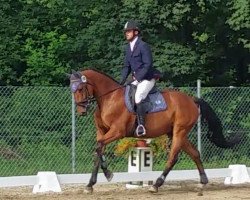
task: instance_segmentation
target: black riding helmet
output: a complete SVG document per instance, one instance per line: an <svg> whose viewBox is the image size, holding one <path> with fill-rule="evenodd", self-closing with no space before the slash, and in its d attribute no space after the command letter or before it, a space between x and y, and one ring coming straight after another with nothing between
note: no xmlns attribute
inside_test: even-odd
<svg viewBox="0 0 250 200"><path fill-rule="evenodd" d="M136 21L132 20L128 20L130 21L127 21L124 27L124 32L130 30L135 30L139 32L140 34L141 29L140 31L139 25Z"/></svg>

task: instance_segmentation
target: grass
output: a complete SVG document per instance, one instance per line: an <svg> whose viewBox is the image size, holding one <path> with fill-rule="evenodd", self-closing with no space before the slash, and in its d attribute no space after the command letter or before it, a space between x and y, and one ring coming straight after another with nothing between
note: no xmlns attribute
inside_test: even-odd
<svg viewBox="0 0 250 200"><path fill-rule="evenodd" d="M33 143L23 141L21 145L17 146L15 149L5 145L5 152L2 148L0 159L0 176L6 176L35 175L39 171L54 171L59 174L72 173L72 157L71 155L72 151L71 146L62 145L59 140L50 140L52 141ZM76 146L76 154L75 165L76 169L75 173L91 173L93 168L94 150L93 145L87 145L88 148L85 148L87 144L83 144L83 140L78 140ZM215 155L206 159L203 163L205 168L226 168L231 164L244 164L248 166L250 165L250 157L242 155L240 156L235 156L228 154L222 156ZM106 156L109 169L114 172L126 172L128 169L128 160L126 157L114 155L112 149L108 149ZM189 157L184 154L181 154L173 170L196 169L196 165ZM166 156L164 152L158 155L153 158L153 171L160 171L164 170L166 163ZM7 152L14 152L15 157L7 156L2 156Z"/></svg>

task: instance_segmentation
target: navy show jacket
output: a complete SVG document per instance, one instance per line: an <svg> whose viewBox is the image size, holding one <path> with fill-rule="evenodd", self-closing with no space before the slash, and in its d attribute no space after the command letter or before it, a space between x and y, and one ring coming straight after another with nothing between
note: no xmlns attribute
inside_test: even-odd
<svg viewBox="0 0 250 200"><path fill-rule="evenodd" d="M131 52L130 44L128 43L126 46L125 54L124 65L122 69L122 78L123 82L128 76L131 72L137 81L147 80L151 80L153 78L158 78L162 75L161 74L157 69L153 68L153 64L152 53L150 48L148 44L143 41L139 38L138 38L135 44L133 51Z"/></svg>

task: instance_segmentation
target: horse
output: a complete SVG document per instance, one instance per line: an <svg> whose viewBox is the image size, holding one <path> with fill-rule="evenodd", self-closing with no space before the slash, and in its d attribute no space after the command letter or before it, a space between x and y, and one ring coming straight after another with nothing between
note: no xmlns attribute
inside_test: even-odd
<svg viewBox="0 0 250 200"><path fill-rule="evenodd" d="M154 113L148 113L145 118L145 127L147 131L145 138L154 138L163 135L170 137L172 141L171 147L165 168L160 176L148 191L153 193L157 193L160 186L164 183L167 176L178 160L178 155L181 150L191 157L195 163L199 172L201 186L204 186L209 182L201 160L199 152L193 144L188 139L188 135L190 131L196 123L200 112L202 120L207 122L208 126L208 137L211 142L217 146L223 148L231 148L240 142L240 137L237 135L227 138L223 135L221 121L208 103L203 99L190 96L180 91L164 89L161 92L168 106L166 110ZM125 102L124 96L125 86L121 85L109 75L99 71L91 69L87 69L82 71L74 72L70 75L70 87L73 94L77 112L81 116L86 115L88 109L91 101L96 100L97 106L94 115L94 120L96 128L96 144L94 166L90 179L84 190L87 193L93 193L93 186L97 181L97 176L100 166L109 182L113 178L113 174L109 169L105 157L105 146L112 142L125 137L139 137L133 134L135 127L136 115L128 111Z"/></svg>

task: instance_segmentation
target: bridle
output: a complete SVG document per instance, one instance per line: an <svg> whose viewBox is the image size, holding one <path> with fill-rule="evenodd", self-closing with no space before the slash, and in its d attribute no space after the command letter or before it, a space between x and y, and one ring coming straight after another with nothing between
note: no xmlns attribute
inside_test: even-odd
<svg viewBox="0 0 250 200"><path fill-rule="evenodd" d="M94 98L94 97L90 95L90 93L88 89L87 85L83 87L83 91L84 90L82 94L83 95L85 95L85 99L83 99L83 100L79 102L75 102L76 105L82 107L86 109L86 113L88 109L89 108L91 103L96 100ZM78 89L78 88L80 85L81 84L86 84L94 86L90 83L81 81L78 79L76 79L74 80L69 81L72 83L70 84L74 83L78 83L78 85L76 89L74 89L76 90L71 92L75 93Z"/></svg>
<svg viewBox="0 0 250 200"><path fill-rule="evenodd" d="M87 86L85 87L84 88L85 97L87 97L82 101L81 102L77 102L76 105L79 106L84 107L86 110L87 111L90 106L91 103L95 101L94 97L90 95L90 93ZM89 83L85 83L90 85L94 86L93 85Z"/></svg>
<svg viewBox="0 0 250 200"><path fill-rule="evenodd" d="M87 84L83 87L84 89L84 90L82 94L84 94L86 98L79 102L75 102L76 105L82 107L86 109L86 112L84 113L88 113L87 112L90 107L91 103L96 101L98 99L102 97L119 89L124 87L125 86L120 86L99 96L97 97L91 96L87 86L88 85L94 86L94 85L88 82L87 83L86 76L84 79L82 75L82 77L79 81L79 79L70 80L71 84L74 83L78 83L78 85L73 92L74 94L77 91L80 84Z"/></svg>

